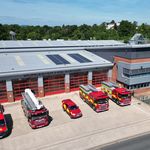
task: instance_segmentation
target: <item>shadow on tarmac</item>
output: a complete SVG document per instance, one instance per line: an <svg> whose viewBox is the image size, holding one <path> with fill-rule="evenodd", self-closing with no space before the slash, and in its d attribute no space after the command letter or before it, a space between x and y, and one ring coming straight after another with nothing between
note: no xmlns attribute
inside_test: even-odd
<svg viewBox="0 0 150 150"><path fill-rule="evenodd" d="M49 124L47 125L50 125L53 119L51 116L48 116L48 120Z"/></svg>
<svg viewBox="0 0 150 150"><path fill-rule="evenodd" d="M13 120L11 114L5 114L5 116L4 114L5 118L8 130L6 136L4 138L8 137L12 132L13 126Z"/></svg>

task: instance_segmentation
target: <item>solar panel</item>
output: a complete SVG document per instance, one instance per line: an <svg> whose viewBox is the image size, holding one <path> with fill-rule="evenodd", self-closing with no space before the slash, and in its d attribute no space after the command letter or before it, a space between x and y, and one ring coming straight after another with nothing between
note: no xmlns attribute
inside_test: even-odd
<svg viewBox="0 0 150 150"><path fill-rule="evenodd" d="M59 55L57 54L53 55L47 55L47 57L57 65L64 64L71 64L69 62Z"/></svg>
<svg viewBox="0 0 150 150"><path fill-rule="evenodd" d="M92 61L81 55L76 53L72 54L68 54L69 56L81 63L85 63L92 62Z"/></svg>

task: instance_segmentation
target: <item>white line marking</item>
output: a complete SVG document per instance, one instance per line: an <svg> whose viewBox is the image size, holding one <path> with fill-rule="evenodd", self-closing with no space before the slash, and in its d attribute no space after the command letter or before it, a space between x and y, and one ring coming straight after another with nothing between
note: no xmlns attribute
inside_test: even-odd
<svg viewBox="0 0 150 150"><path fill-rule="evenodd" d="M133 107L134 107L144 113L150 116L150 113L147 112L143 110L143 109L138 107L134 105Z"/></svg>

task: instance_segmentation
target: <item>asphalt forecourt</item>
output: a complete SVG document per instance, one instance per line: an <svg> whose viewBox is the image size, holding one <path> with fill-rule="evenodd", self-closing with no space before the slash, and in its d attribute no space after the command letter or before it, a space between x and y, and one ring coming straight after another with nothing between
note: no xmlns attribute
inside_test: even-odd
<svg viewBox="0 0 150 150"><path fill-rule="evenodd" d="M30 149L35 150L46 150L55 149L59 150L74 149L74 150L81 149L90 149L90 148L109 143L119 140L127 138L150 131L150 107L144 103L140 103L137 99L132 98L132 104L129 106L121 107L109 100L110 105L109 110L104 112L96 113L91 107L81 100L79 96L79 92L73 92L67 94L65 93L57 95L50 96L42 99L43 104L48 108L50 115L52 119L49 125L45 127L37 129L31 129L23 113L21 106L20 101L15 103L9 104L4 104L5 110L5 115L10 116L6 118L12 128L11 134L7 137L0 140L0 150L26 150ZM82 112L82 117L75 119L71 119L63 110L61 104L61 100L71 98L79 107Z"/></svg>
<svg viewBox="0 0 150 150"><path fill-rule="evenodd" d="M140 135L131 137L128 139L124 139L123 141L123 139L119 141L107 144L108 145L103 145L103 146L101 145L94 148L91 148L91 150L149 150L150 144L150 132L148 133L147 133ZM88 150L90 150L89 148Z"/></svg>

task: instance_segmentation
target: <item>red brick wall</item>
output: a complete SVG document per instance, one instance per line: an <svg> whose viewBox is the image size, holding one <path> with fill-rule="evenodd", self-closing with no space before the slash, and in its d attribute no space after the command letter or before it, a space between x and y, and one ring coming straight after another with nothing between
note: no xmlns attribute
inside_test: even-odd
<svg viewBox="0 0 150 150"><path fill-rule="evenodd" d="M65 83L65 91L66 93L70 92L70 84L69 83Z"/></svg>
<svg viewBox="0 0 150 150"><path fill-rule="evenodd" d="M38 93L39 97L44 97L44 87L38 87Z"/></svg>
<svg viewBox="0 0 150 150"><path fill-rule="evenodd" d="M137 95L140 95L141 93L145 93L150 91L150 87L146 88L134 89L134 93Z"/></svg>
<svg viewBox="0 0 150 150"><path fill-rule="evenodd" d="M12 91L8 91L7 94L8 103L9 102L14 102L14 96Z"/></svg>

